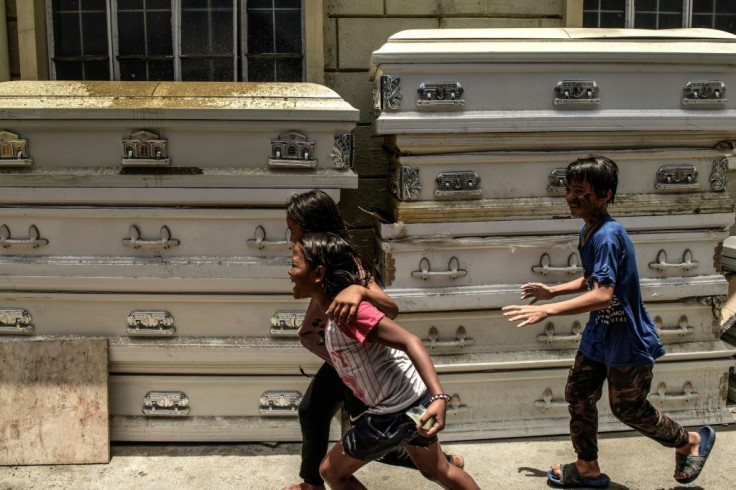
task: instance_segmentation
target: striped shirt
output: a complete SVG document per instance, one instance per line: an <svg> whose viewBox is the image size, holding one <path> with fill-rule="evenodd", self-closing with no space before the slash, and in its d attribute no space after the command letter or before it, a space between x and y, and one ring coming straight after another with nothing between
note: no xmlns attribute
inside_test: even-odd
<svg viewBox="0 0 736 490"><path fill-rule="evenodd" d="M354 320L349 324L336 324L333 320L328 321L325 331L325 343L333 365L343 381L368 408L367 412L377 414L394 413L405 409L415 403L427 389L419 374L405 352L367 340L368 334L382 320L385 315L368 302L362 302Z"/></svg>

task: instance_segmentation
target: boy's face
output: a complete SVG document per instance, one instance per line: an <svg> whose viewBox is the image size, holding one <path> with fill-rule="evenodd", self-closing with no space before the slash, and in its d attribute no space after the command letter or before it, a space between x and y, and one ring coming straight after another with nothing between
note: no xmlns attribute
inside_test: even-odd
<svg viewBox="0 0 736 490"><path fill-rule="evenodd" d="M292 263L288 273L293 284L294 282L293 293L293 298L298 299L311 297L316 285L316 276L315 272L309 268L303 254L301 245L297 242L292 249Z"/></svg>
<svg viewBox="0 0 736 490"><path fill-rule="evenodd" d="M574 181L567 184L565 197L570 210L570 212L573 217L581 218L587 221L590 217L599 216L606 211L606 207L609 200L611 192L607 191L605 197L598 197L593 187L586 181Z"/></svg>

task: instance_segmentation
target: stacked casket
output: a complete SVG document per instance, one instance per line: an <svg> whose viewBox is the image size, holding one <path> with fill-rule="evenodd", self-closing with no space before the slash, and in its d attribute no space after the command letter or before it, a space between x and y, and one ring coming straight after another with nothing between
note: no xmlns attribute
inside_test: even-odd
<svg viewBox="0 0 736 490"><path fill-rule="evenodd" d="M729 289L721 270L719 248L734 220L733 201L726 191L726 179L736 137L736 108L728 101L727 87L736 87L736 37L719 31L696 29L667 31L555 29L410 30L393 35L373 56L374 103L379 114L374 127L390 151L388 218L378 225L377 264L385 288L402 309L398 322L426 340L446 390L453 395L445 439L465 439L566 433L568 416L564 387L588 314L558 317L519 330L501 315L501 306L520 303L520 286L527 282L564 283L583 274L577 247L581 220L571 218L564 197L566 164L594 153L618 162L620 184L610 213L628 229L636 249L643 296L668 352L657 364L650 400L685 425L733 421L725 408L728 376L736 349L720 340L720 306ZM602 431L623 429L610 413L605 394L600 404Z"/></svg>
<svg viewBox="0 0 736 490"><path fill-rule="evenodd" d="M288 272L292 252L283 208L291 194L320 187L338 201L341 188L357 188L357 176L352 170L352 132L359 113L330 89L311 84L55 82L9 82L0 84L0 278L0 336L109 336L111 439L116 440L255 440L301 440L296 408L309 382L298 370L314 371L319 360L300 346L295 334L307 304L293 300Z"/></svg>

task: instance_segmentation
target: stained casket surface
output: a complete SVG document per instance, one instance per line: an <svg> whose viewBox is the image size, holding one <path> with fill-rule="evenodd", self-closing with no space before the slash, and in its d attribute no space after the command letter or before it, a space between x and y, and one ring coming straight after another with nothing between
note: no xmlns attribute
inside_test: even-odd
<svg viewBox="0 0 736 490"><path fill-rule="evenodd" d="M0 86L0 336L103 336L109 338L111 439L138 441L272 441L301 439L296 410L309 381L299 370L314 374L322 361L300 345L296 333L307 304L292 298L288 274L292 248L283 210L290 195L319 187L339 202L341 189L358 187L353 166L353 130L359 113L327 87L305 83L6 82ZM330 436L340 435L337 420Z"/></svg>

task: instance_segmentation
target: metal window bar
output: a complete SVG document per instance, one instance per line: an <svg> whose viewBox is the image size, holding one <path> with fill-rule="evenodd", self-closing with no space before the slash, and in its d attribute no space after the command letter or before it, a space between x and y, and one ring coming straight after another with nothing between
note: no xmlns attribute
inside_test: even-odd
<svg viewBox="0 0 736 490"><path fill-rule="evenodd" d="M112 57L114 71L112 80L121 80L122 76L120 65L120 61L137 60L144 61L146 74L145 80L151 80L150 67L150 61L169 61L175 58L175 52L168 56L164 55L149 55L149 39L146 37L144 44L144 53L142 56L138 55L119 55L119 41L120 37L119 30L118 14L119 10L118 5L118 0L111 0L111 39L114 41L110 43L115 49L116 56ZM154 11L163 11L160 9L148 8L148 0L143 0L143 7L139 9L126 8L126 12L142 12L143 30L144 34L148 34L148 18L147 13ZM174 19L173 10L168 10L172 13L172 34L174 31ZM174 4L177 0L172 0L171 9L177 7Z"/></svg>
<svg viewBox="0 0 736 490"><path fill-rule="evenodd" d="M276 7L272 0L270 8L247 8L247 0L243 0L241 20L244 34L241 41L242 59L242 80L248 80L248 74L249 60L254 59L264 59L279 60L292 59L296 60L301 59L301 65L302 77L304 76L305 68L304 43L302 43L301 53L279 53L275 52L276 46L277 28L276 15L277 11L292 11L299 10L302 17L300 35L304 40L304 0L301 1L299 7ZM271 45L274 51L270 52L254 53L248 53L248 44L247 19L248 11L264 11L270 13L272 30L272 34ZM278 66L274 62L272 77L273 81L279 81L277 74Z"/></svg>
<svg viewBox="0 0 736 490"><path fill-rule="evenodd" d="M57 79L57 73L56 62L77 61L81 63L82 75L82 80L87 79L87 67L85 62L96 61L108 61L108 71L112 78L114 69L113 64L114 57L113 54L113 46L110 41L112 36L111 25L111 15L110 0L105 4L105 16L107 24L106 28L107 32L108 40L107 46L108 52L106 56L98 55L84 55L85 45L83 22L83 13L99 12L99 9L84 9L80 4L75 10L65 10L57 9L55 13L76 13L79 27L80 45L81 53L77 56L56 56L56 45L54 39L54 0L47 0L45 12L46 16L47 34L47 42L49 53L48 66L51 79Z"/></svg>

